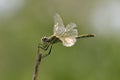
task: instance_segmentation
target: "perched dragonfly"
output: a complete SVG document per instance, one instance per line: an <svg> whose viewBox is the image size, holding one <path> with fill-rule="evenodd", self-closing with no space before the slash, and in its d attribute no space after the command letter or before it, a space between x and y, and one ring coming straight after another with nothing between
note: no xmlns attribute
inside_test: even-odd
<svg viewBox="0 0 120 80"><path fill-rule="evenodd" d="M62 42L63 45L67 47L70 47L74 45L77 39L90 37L94 37L96 35L94 34L86 34L78 35L78 32L76 28L75 30L76 24L74 23L70 23L66 25L66 28L64 25L62 19L59 14L55 14L54 19L55 25L54 26L53 35L52 35L49 37L42 37L41 42L42 43L38 45L38 48L40 48L44 50L44 51L48 50L49 46L50 48L48 54L43 55L42 57L46 57L46 56L50 55L53 43L54 44L60 42Z"/></svg>

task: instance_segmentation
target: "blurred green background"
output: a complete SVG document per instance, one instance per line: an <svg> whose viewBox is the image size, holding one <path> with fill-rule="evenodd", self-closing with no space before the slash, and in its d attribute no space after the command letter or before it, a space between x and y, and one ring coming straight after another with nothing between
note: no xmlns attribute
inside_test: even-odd
<svg viewBox="0 0 120 80"><path fill-rule="evenodd" d="M119 37L120 31L120 1L116 0L25 0L27 1L21 0L0 0L0 80L32 80L33 73L34 69L34 66L36 58L37 46L40 41L41 37L48 36L52 35L53 31L54 22L53 17L55 13L59 13L63 19L65 25L69 23L69 22L73 22L77 24L78 28L79 34L88 33L95 33L97 37L93 38L85 39L78 40L76 44L72 47L68 48L65 47L60 43L54 45L50 56L42 60L40 67L39 75L38 80L120 80L120 35Z"/></svg>

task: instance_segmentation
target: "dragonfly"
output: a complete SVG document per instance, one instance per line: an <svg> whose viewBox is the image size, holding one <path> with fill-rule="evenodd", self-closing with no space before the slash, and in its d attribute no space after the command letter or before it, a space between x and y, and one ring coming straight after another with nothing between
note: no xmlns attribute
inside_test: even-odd
<svg viewBox="0 0 120 80"><path fill-rule="evenodd" d="M54 23L55 23L53 31L53 35L52 35L49 37L44 36L44 37L41 38L41 42L38 46L38 48L43 49L41 50L47 51L48 49L49 47L49 49L48 53L43 55L42 58L46 57L46 56L50 55L52 48L53 44L60 42L64 45L62 46L70 47L74 45L76 43L77 39L86 38L90 37L94 37L96 35L94 34L84 34L78 35L78 33L77 29L74 29L77 27L75 23L70 23L66 25L66 28L65 25L64 26L63 21L59 14L56 13L54 17Z"/></svg>

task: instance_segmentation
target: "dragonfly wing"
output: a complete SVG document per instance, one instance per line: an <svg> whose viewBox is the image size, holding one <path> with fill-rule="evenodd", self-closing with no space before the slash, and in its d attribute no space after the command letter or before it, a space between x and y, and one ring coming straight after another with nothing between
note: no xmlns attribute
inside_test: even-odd
<svg viewBox="0 0 120 80"><path fill-rule="evenodd" d="M73 28L77 27L75 23L69 23L71 24L67 24L66 29L68 31L72 30Z"/></svg>
<svg viewBox="0 0 120 80"><path fill-rule="evenodd" d="M66 37L77 37L78 36L78 32L77 29L73 29L77 26L76 25L75 23L71 23L66 26L66 31L63 36Z"/></svg>
<svg viewBox="0 0 120 80"><path fill-rule="evenodd" d="M68 24L66 27L66 31L60 39L62 42L64 46L69 47L75 44L76 40L76 37L78 37L78 33L77 29L73 29L76 27L76 24L72 23Z"/></svg>
<svg viewBox="0 0 120 80"><path fill-rule="evenodd" d="M73 46L75 43L76 42L76 38L72 37L68 37L64 38L61 38L61 40L64 46L69 47Z"/></svg>
<svg viewBox="0 0 120 80"><path fill-rule="evenodd" d="M54 29L54 35L58 37L60 37L65 31L65 29L62 19L59 14L56 13L55 17L54 15L54 23L55 21Z"/></svg>
<svg viewBox="0 0 120 80"><path fill-rule="evenodd" d="M76 37L74 38L78 37L78 33L77 29L71 29L73 30L67 31L65 32L63 36L64 37Z"/></svg>

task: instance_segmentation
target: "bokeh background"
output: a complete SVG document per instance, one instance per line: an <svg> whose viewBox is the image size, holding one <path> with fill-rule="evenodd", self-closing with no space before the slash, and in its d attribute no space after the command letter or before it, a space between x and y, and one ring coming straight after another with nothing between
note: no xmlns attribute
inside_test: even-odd
<svg viewBox="0 0 120 80"><path fill-rule="evenodd" d="M37 46L40 41L41 37L48 36L52 35L53 31L54 22L53 17L55 13L59 13L63 19L65 25L69 23L69 22L73 22L77 24L78 28L79 34L88 33L95 33L97 37L93 38L85 39L78 40L76 44L72 47L68 48L64 47L61 43L55 44L53 48L50 56L42 60L40 67L39 75L38 80L120 80L120 24L120 0L0 0L0 80L32 80L33 72L34 70L34 66L36 58ZM42 52L45 53L47 52Z"/></svg>

